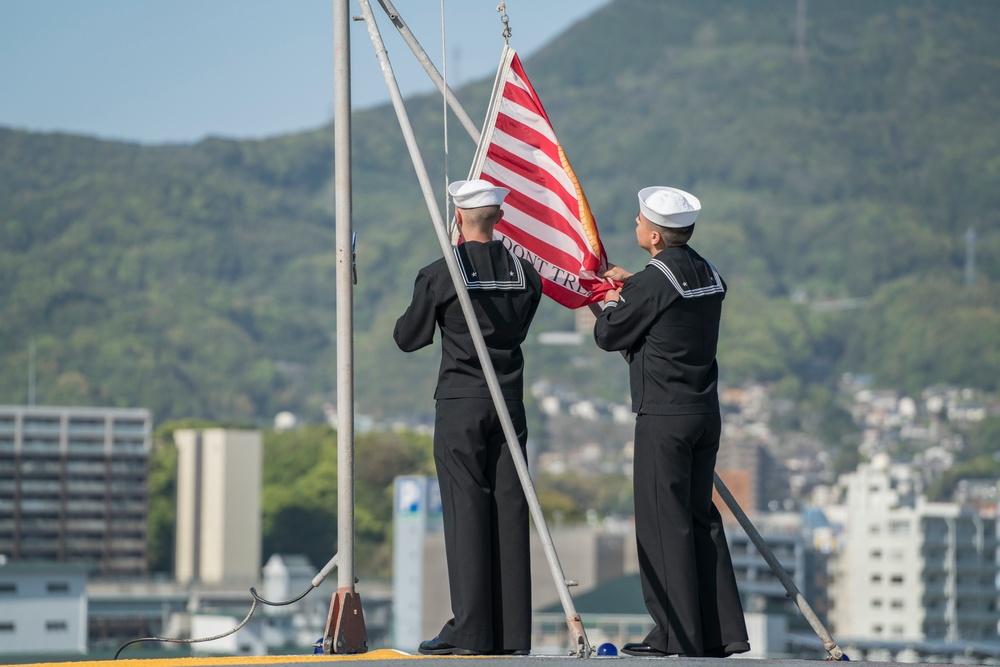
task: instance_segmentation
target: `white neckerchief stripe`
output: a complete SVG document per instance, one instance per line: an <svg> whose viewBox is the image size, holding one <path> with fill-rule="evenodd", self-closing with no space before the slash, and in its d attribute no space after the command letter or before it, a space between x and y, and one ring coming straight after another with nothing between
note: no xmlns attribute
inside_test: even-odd
<svg viewBox="0 0 1000 667"><path fill-rule="evenodd" d="M692 289L684 289L679 281L667 265L661 261L656 259L649 260L648 265L658 269L663 273L683 298L693 298L715 294L724 293L724 288L722 284L721 278L715 268L710 263L706 261L712 272L715 284L711 286Z"/></svg>
<svg viewBox="0 0 1000 667"><path fill-rule="evenodd" d="M455 246L454 251L460 265L463 278L466 288L470 290L522 290L526 288L526 280L523 267L517 257L511 253L509 249L505 249L511 257L515 275L511 280L503 281L496 280L486 281L470 280L470 273L465 266L459 248Z"/></svg>

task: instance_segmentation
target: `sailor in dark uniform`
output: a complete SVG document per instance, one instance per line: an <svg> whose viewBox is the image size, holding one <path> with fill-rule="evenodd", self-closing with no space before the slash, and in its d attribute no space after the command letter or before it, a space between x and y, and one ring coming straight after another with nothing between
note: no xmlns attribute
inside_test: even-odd
<svg viewBox="0 0 1000 667"><path fill-rule="evenodd" d="M421 654L528 654L531 622L528 507L503 431L445 260L440 258L418 272L411 304L397 322L393 335L398 347L407 353L432 344L435 330L440 327L442 355L435 398L434 454L441 494L447 563L453 616L435 638L420 643ZM542 294L541 278L530 263L511 254L493 235L494 225L502 219L501 203L509 191L481 180L455 182L448 188L456 207L456 221L464 242L454 250L523 453L526 447L527 431L522 395L523 359L521 349Z"/></svg>
<svg viewBox="0 0 1000 667"><path fill-rule="evenodd" d="M641 580L646 606L656 625L643 642L624 644L623 653L641 656L681 655L722 657L750 650L740 598L719 512L712 501L715 463L720 441L721 421L717 390L718 369L716 355L722 305L727 286L713 266L687 245L701 204L695 196L673 188L653 187L640 190L636 232L638 244L653 257L642 271L633 275L615 266L605 276L625 282L620 291L609 291L593 332L599 348L624 352L629 364L632 407L637 416L634 445L634 495L636 532Z"/></svg>

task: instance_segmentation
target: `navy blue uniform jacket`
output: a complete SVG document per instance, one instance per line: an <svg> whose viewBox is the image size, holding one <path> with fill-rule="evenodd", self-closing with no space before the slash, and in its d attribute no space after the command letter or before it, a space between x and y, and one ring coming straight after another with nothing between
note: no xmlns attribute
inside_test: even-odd
<svg viewBox="0 0 1000 667"><path fill-rule="evenodd" d="M621 291L621 302L607 306L599 315L594 330L596 344L604 350L625 351L629 367L633 411L638 414L669 415L687 415L711 413L719 410L717 387L718 369L716 359L722 304L727 287L713 266L688 245L666 248L655 256L644 269L627 279Z"/></svg>
<svg viewBox="0 0 1000 667"><path fill-rule="evenodd" d="M520 346L525 339L542 295L541 278L530 263L511 254L499 240L485 243L468 241L454 249L504 397L521 401L523 395L523 357ZM466 398L490 398L489 388L445 261L441 258L420 270L416 278L411 304L396 323L393 336L399 348L407 353L432 344L436 327L442 331L442 354L435 399Z"/></svg>

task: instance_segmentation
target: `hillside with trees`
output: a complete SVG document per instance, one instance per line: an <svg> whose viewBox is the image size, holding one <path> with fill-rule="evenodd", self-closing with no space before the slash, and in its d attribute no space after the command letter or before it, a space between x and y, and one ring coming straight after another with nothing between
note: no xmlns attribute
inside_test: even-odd
<svg viewBox="0 0 1000 667"><path fill-rule="evenodd" d="M524 63L590 200L611 260L635 270L645 262L632 237L636 190L648 184L671 184L695 192L705 204L692 245L716 264L729 286L720 361L725 383L792 379L803 385L830 385L843 371L870 373L878 384L914 389L942 381L996 392L1000 385L1000 64L1000 3L981 1L911 0L811 2L803 31L797 31L795 0L736 3L719 0L616 1L576 25ZM318 423L335 392L335 284L332 127L252 142L210 138L192 145L147 146L0 128L0 402L26 403L30 346L35 348L38 403L149 407L157 420L191 418L266 423L281 409ZM359 235L355 364L358 411L385 420L431 413L436 351L404 355L391 342L392 325L409 300L416 270L440 254L391 108L358 111L354 118L354 226ZM628 384L622 360L591 347L543 347L533 335L526 348L529 382L543 377L593 397L623 400ZM434 183L443 183L444 161L440 98L424 95L406 101ZM475 148L456 122L451 124L449 174L463 174ZM572 328L573 313L546 300L533 333ZM481 80L457 91L472 118L483 117L490 82ZM966 234L975 229L975 284L966 285Z"/></svg>

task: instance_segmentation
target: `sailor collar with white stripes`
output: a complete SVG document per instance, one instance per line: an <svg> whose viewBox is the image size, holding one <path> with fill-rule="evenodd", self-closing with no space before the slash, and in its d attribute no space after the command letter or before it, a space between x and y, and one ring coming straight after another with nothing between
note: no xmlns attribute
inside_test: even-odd
<svg viewBox="0 0 1000 667"><path fill-rule="evenodd" d="M705 259L704 261L712 271L708 279L712 284L703 286L699 285L692 287L682 278L678 278L667 264L661 260L654 258L649 261L647 265L657 269L663 273L683 298L694 298L725 293L721 278L713 265Z"/></svg>
<svg viewBox="0 0 1000 667"><path fill-rule="evenodd" d="M454 252L459 264L465 285L468 290L479 290L483 291L494 290L524 290L527 284L523 267L515 255L505 248L510 258L510 265L505 271L507 275L495 276L490 280L481 279L474 267L466 267L459 247L455 247Z"/></svg>

